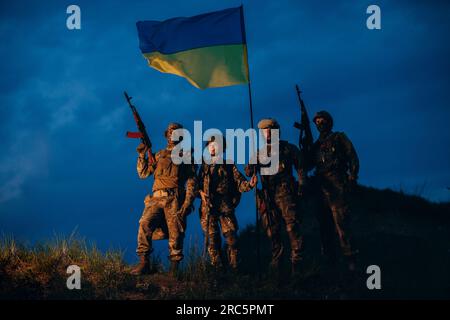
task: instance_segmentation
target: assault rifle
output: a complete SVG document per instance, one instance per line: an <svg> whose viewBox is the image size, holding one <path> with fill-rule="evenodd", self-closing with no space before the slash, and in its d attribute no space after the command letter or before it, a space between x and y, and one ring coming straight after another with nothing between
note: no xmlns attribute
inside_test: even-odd
<svg viewBox="0 0 450 320"><path fill-rule="evenodd" d="M131 138L137 139L139 138L146 147L148 153L148 157L149 165L151 165L156 161L152 152L152 144L150 139L148 135L144 124L135 106L131 102L132 97L131 97L124 91L125 97L132 111L138 130L138 132L132 132L126 131L126 137Z"/></svg>
<svg viewBox="0 0 450 320"><path fill-rule="evenodd" d="M311 130L310 123L306 108L303 100L301 97L301 92L297 84L296 89L300 105L301 115L301 119L300 123L296 122L294 123L294 127L300 130L299 139L299 147L306 160L309 158L311 149L313 144L313 138Z"/></svg>

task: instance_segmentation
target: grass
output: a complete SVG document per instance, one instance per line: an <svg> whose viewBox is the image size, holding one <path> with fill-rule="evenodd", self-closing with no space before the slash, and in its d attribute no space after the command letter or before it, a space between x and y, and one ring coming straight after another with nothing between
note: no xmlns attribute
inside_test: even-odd
<svg viewBox="0 0 450 320"><path fill-rule="evenodd" d="M278 281L265 271L258 277L254 271L236 273L225 269L219 272L215 271L202 257L198 244L191 245L178 279L171 277L164 269L158 257L153 262L158 270L155 274L135 277L130 274L131 266L126 264L120 251L101 252L92 244L87 244L85 240L75 237L63 238L59 237L45 243L38 243L31 247L19 243L11 237L3 237L0 241L0 299L144 299L237 299L285 297L309 297L305 292L298 293L295 288L297 283L286 283L289 278ZM70 265L78 265L81 270L81 290L69 290L66 286L67 279L70 275L65 272ZM315 272L313 267L296 281L302 281L311 277ZM242 233L244 238L248 235L253 237L250 227Z"/></svg>
<svg viewBox="0 0 450 320"><path fill-rule="evenodd" d="M72 237L67 238L57 237L51 241L36 244L32 248L18 242L11 237L3 237L0 242L0 298L47 299L118 299L123 291L133 287L133 278L127 273L128 266L124 263L121 252L117 251L100 252L94 245L88 245L83 239ZM69 275L66 271L69 265L78 265L82 271L82 290L67 290L66 281Z"/></svg>
<svg viewBox="0 0 450 320"><path fill-rule="evenodd" d="M268 271L270 256L268 239L261 234L261 254L259 263L256 258L255 239L255 228L251 225L241 231L238 240L241 258L240 270L237 274L226 270L216 273L202 257L201 239L196 239L187 246L179 278L175 279L167 274L159 256L152 258L157 273L137 277L130 274L131 266L124 261L123 253L119 250L100 251L95 245L78 236L56 237L46 242L32 245L26 245L6 236L0 238L0 299L233 299L338 299L355 298L364 299L383 298L387 299L406 298L449 298L450 266L450 203L431 203L418 196L410 196L390 190L380 190L363 187L355 194L352 213L355 219L352 229L361 254L359 259L361 267L357 274L350 278L342 269L329 269L320 261L319 232L313 215L314 207L310 205L305 206L303 229L305 238L305 258L300 276L289 277L288 252L289 245L285 237L285 257L279 277ZM365 285L366 276L364 267L375 263L382 268L383 289L379 292L368 291ZM66 286L68 275L66 271L69 265L78 265L81 269L81 290L69 290Z"/></svg>

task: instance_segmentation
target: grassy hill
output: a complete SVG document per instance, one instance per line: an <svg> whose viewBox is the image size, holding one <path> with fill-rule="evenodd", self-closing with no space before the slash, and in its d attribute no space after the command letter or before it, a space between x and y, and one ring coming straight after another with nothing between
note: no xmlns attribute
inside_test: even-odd
<svg viewBox="0 0 450 320"><path fill-rule="evenodd" d="M241 231L239 239L242 260L240 273L236 274L229 272L216 273L200 258L201 245L193 245L186 254L179 282L168 276L159 260L154 261L156 274L139 277L129 275L131 267L125 263L121 252L102 252L82 239L72 236L65 239L57 239L30 247L18 243L12 238L5 238L0 241L0 299L266 299L406 299L425 298L450 299L450 203L432 203L420 197L387 190L359 187L353 196L352 209L352 226L356 245L360 252L358 273L350 278L343 270L326 268L321 260L317 221L314 217L314 205L312 201L304 205L303 216L303 230L305 238L305 259L301 274L293 279L288 276L287 256L289 247L287 242L282 277L276 278L266 269L270 258L268 240L261 233L261 262L257 264L255 245L255 229L251 226ZM382 290L368 290L366 286L366 267L373 264L381 268ZM66 268L73 264L80 266L82 272L81 281L81 290L68 290L66 286Z"/></svg>

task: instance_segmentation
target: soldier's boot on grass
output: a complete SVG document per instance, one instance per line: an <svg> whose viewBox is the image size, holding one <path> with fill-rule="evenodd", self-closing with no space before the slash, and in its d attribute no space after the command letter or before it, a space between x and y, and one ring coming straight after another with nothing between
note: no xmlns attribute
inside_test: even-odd
<svg viewBox="0 0 450 320"><path fill-rule="evenodd" d="M151 272L151 264L147 256L140 256L140 261L138 265L133 269L132 268L131 274L134 275L139 275L150 274Z"/></svg>

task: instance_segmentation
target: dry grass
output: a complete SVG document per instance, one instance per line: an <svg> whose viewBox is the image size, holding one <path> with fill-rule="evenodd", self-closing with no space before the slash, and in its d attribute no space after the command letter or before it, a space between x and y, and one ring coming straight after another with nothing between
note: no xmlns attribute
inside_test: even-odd
<svg viewBox="0 0 450 320"><path fill-rule="evenodd" d="M285 249L284 265L279 279L267 270L270 257L270 246L266 237L261 234L261 258L257 264L254 227L250 226L242 231L238 239L242 261L239 274L228 271L215 272L201 257L201 247L199 239L186 248L187 253L178 280L167 275L158 256L153 260L157 273L138 277L130 275L131 266L126 263L120 250L101 251L94 245L77 236L57 237L50 241L29 246L19 243L12 237L0 238L0 299L266 299L332 299L359 298L448 298L450 293L448 269L450 265L450 207L449 203L431 203L417 196L410 196L389 190L378 190L371 188L361 188L353 201L354 233L360 252L361 271L349 280L340 269L329 272L320 261L318 231L311 206L305 206L304 228L306 248L303 269L299 276L289 278L288 253ZM384 289L380 292L369 292L365 286L366 276L364 266L377 263L383 269ZM81 269L81 290L68 290L66 286L68 276L66 272L68 265L78 265ZM415 279L413 288L411 278Z"/></svg>

